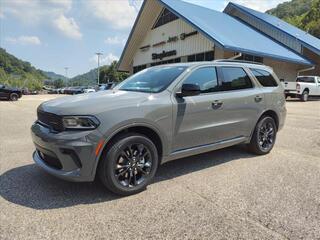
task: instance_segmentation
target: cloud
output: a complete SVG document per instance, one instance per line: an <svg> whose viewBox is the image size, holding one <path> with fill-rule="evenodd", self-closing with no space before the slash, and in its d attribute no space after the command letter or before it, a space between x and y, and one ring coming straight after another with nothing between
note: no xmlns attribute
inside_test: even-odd
<svg viewBox="0 0 320 240"><path fill-rule="evenodd" d="M117 36L113 36L115 37L107 37L107 39L105 41L106 44L111 45L121 45L119 44L124 45L126 41L126 39L125 38L121 38Z"/></svg>
<svg viewBox="0 0 320 240"><path fill-rule="evenodd" d="M12 44L30 45L41 45L41 41L40 40L37 36L20 36L15 38L13 37L8 37L7 36L6 41Z"/></svg>
<svg viewBox="0 0 320 240"><path fill-rule="evenodd" d="M109 65L114 61L118 61L119 59L119 57L111 53L107 54L109 55L104 56L100 56L100 66L103 65ZM92 62L93 62L97 64L98 63L98 59L97 55L95 55L89 59L91 63Z"/></svg>
<svg viewBox="0 0 320 240"><path fill-rule="evenodd" d="M88 9L93 15L95 17L103 20L110 24L115 29L126 29L130 28L133 24L137 13L138 6L134 4L134 1L123 0L111 1L92 0L86 2ZM140 5L140 0L137 5Z"/></svg>
<svg viewBox="0 0 320 240"><path fill-rule="evenodd" d="M53 21L54 26L59 30L66 36L75 39L80 39L82 38L82 34L79 27L73 18L68 18L63 15L60 15L58 18Z"/></svg>
<svg viewBox="0 0 320 240"><path fill-rule="evenodd" d="M279 4L284 2L288 0L268 0L264 1L258 0L232 0L232 2L237 3L246 7L248 7L259 11L264 12L270 9L275 7ZM225 1L225 6L227 5L229 1Z"/></svg>
<svg viewBox="0 0 320 240"><path fill-rule="evenodd" d="M71 10L72 6L72 0L7 0L1 2L1 10L0 15L12 17L19 20L22 24L33 25L44 25L47 27L52 27L63 33L66 36L75 39L80 39L82 35L80 31L79 27L75 20L71 17L67 17L67 13Z"/></svg>

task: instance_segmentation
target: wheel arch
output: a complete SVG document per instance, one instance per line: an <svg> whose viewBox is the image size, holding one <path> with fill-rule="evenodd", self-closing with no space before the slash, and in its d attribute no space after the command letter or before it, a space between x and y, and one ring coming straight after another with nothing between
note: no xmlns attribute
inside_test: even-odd
<svg viewBox="0 0 320 240"><path fill-rule="evenodd" d="M149 138L155 145L157 149L159 158L159 164L161 164L162 158L166 151L166 147L164 138L156 128L147 124L130 124L132 125L125 126L112 133L111 136L106 139L102 147L101 148L100 154L98 155L93 174L96 175L97 170L100 162L101 162L101 159L108 150L112 145L114 143L120 138L124 135L130 133L135 133L143 135Z"/></svg>
<svg viewBox="0 0 320 240"><path fill-rule="evenodd" d="M265 110L267 111L263 112L257 122L257 123L263 118L261 117L268 116L269 116L273 118L276 124L277 129L279 129L279 117L277 113L273 110Z"/></svg>

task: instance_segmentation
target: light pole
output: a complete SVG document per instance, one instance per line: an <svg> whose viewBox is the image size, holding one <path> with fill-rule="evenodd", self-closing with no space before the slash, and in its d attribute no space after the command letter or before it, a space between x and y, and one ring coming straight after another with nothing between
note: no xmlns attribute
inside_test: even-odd
<svg viewBox="0 0 320 240"><path fill-rule="evenodd" d="M100 71L100 56L104 54L100 52L97 52L96 54L98 58L98 87L100 83L99 79Z"/></svg>
<svg viewBox="0 0 320 240"><path fill-rule="evenodd" d="M65 70L65 74L66 84L66 88L68 85L68 79L67 81L68 75L68 69L70 68L66 67L64 68Z"/></svg>

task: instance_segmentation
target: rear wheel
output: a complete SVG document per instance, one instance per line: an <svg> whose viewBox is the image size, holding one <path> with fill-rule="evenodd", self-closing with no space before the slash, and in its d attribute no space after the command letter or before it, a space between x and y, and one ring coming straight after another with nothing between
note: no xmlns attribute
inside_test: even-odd
<svg viewBox="0 0 320 240"><path fill-rule="evenodd" d="M301 101L306 102L308 101L309 96L309 92L305 90L302 94L301 97Z"/></svg>
<svg viewBox="0 0 320 240"><path fill-rule="evenodd" d="M102 156L98 171L99 171L99 176L103 184L111 191L117 194L124 195L131 195L143 191L153 178L156 172L158 165L158 155L157 150L153 142L145 136L138 134L127 134L118 139L111 147L106 150Z"/></svg>
<svg viewBox="0 0 320 240"><path fill-rule="evenodd" d="M257 124L256 126L249 145L248 146L250 151L256 154L261 155L268 154L272 149L274 145L276 139L277 129L275 122L273 118L268 116L264 116L266 117L261 118Z"/></svg>
<svg viewBox="0 0 320 240"><path fill-rule="evenodd" d="M18 94L14 93L11 93L9 98L10 98L11 101L17 101L19 97Z"/></svg>

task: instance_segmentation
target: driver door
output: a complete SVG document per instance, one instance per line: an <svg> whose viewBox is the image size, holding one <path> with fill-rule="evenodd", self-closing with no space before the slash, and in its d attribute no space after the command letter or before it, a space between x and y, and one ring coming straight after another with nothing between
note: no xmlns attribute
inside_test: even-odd
<svg viewBox="0 0 320 240"><path fill-rule="evenodd" d="M194 84L199 85L202 94L195 96L191 96L182 98L174 97L173 101L174 111L173 118L174 123L173 130L173 145L172 150L177 151L207 144L217 141L217 136L213 132L214 119L213 98L212 94L218 85L216 68L208 66L199 68L190 73L183 82L183 84Z"/></svg>

